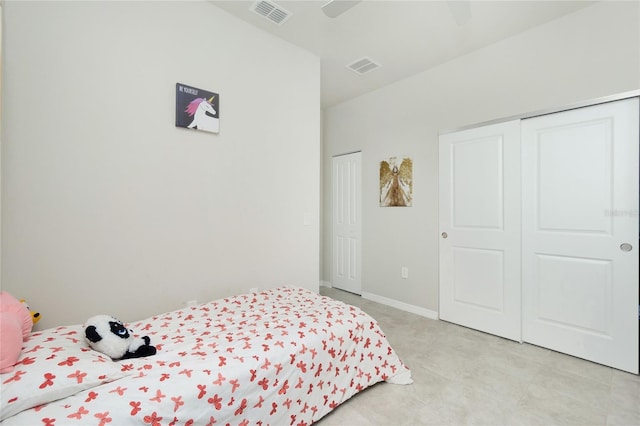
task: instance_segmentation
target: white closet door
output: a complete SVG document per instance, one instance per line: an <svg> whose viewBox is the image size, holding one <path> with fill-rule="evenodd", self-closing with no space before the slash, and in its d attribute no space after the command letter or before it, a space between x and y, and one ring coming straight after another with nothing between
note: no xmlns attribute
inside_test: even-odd
<svg viewBox="0 0 640 426"><path fill-rule="evenodd" d="M630 99L523 120L522 125L522 163L523 204L522 208L523 340L538 345L638 374L638 155L638 98Z"/></svg>
<svg viewBox="0 0 640 426"><path fill-rule="evenodd" d="M361 217L361 152L349 154L333 157L332 163L333 171L333 228L332 232L333 244L332 286L357 294L362 294L361 269L362 232Z"/></svg>
<svg viewBox="0 0 640 426"><path fill-rule="evenodd" d="M440 213L440 299L439 314L441 319L518 341L521 339L520 200L520 129L519 120L443 135L439 137Z"/></svg>

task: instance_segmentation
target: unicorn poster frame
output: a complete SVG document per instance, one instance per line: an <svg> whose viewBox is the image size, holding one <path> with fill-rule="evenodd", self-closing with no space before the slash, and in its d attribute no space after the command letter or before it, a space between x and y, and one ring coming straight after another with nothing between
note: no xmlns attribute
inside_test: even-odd
<svg viewBox="0 0 640 426"><path fill-rule="evenodd" d="M219 133L220 99L219 94L179 83L176 83L176 114L175 123L176 127L180 127L209 132L214 133Z"/></svg>

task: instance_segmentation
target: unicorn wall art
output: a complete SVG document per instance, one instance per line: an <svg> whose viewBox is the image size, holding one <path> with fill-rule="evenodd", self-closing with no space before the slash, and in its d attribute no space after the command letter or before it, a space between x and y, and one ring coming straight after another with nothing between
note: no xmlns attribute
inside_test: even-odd
<svg viewBox="0 0 640 426"><path fill-rule="evenodd" d="M205 131L215 133L219 133L219 95L215 93L210 92L177 83L176 86L176 126Z"/></svg>

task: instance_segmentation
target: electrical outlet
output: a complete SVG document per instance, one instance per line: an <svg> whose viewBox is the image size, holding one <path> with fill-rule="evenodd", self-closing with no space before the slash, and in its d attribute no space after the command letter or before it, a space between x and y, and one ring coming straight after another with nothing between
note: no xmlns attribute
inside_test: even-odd
<svg viewBox="0 0 640 426"><path fill-rule="evenodd" d="M401 272L401 276L403 279L407 279L408 277L408 268L406 267L402 267Z"/></svg>

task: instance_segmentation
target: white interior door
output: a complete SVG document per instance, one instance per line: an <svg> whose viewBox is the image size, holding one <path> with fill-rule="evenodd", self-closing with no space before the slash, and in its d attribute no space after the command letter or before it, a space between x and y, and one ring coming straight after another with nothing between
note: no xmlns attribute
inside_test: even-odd
<svg viewBox="0 0 640 426"><path fill-rule="evenodd" d="M442 135L439 139L440 213L440 297L439 314L441 319L518 341L521 337L520 199L520 129L519 120Z"/></svg>
<svg viewBox="0 0 640 426"><path fill-rule="evenodd" d="M638 374L638 178L638 98L634 98L525 120L522 124L523 244L523 340L538 345Z"/></svg>
<svg viewBox="0 0 640 426"><path fill-rule="evenodd" d="M333 228L332 232L333 246L332 286L352 293L361 294L361 249L362 245L361 230L361 152L333 157L332 163L333 173L332 192L333 208Z"/></svg>

